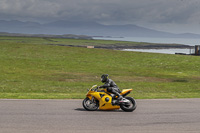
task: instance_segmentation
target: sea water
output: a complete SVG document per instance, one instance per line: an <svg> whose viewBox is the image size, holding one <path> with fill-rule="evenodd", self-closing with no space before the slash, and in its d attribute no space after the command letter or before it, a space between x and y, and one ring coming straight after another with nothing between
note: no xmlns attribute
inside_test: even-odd
<svg viewBox="0 0 200 133"><path fill-rule="evenodd" d="M155 53L170 54L180 53L187 54L194 53L194 51L190 49L124 49L121 51L128 51L143 52Z"/></svg>
<svg viewBox="0 0 200 133"><path fill-rule="evenodd" d="M140 37L93 37L93 39L105 40L109 40L126 41L143 42L155 43L168 44L182 44L191 46L200 45L200 37L199 39L195 38L156 38ZM169 54L182 53L189 54L194 52L194 50L192 49L125 49L122 51L130 51L147 52L160 53Z"/></svg>

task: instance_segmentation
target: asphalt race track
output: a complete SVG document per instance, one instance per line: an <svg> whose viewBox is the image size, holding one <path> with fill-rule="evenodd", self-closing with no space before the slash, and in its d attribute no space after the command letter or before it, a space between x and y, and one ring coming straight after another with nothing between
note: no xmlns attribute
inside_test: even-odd
<svg viewBox="0 0 200 133"><path fill-rule="evenodd" d="M82 106L82 100L0 100L0 133L200 133L200 99L172 99L170 100L165 99L161 100L137 100L137 109L133 112L123 112L122 110L114 111L96 111L92 112L84 110Z"/></svg>

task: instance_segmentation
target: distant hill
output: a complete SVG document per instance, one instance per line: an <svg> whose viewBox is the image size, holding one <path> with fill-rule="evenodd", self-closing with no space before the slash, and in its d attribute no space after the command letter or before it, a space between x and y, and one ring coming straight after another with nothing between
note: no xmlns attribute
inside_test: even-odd
<svg viewBox="0 0 200 133"><path fill-rule="evenodd" d="M51 38L61 38L76 39L88 39L88 40L92 39L92 37L84 35L75 35L71 34L57 35L42 34L33 34L19 33L14 33L0 32L0 36L7 36L22 37L36 37Z"/></svg>
<svg viewBox="0 0 200 133"><path fill-rule="evenodd" d="M135 25L105 25L94 22L78 22L66 21L62 20L49 23L41 24L36 22L32 22L28 21L29 22L23 22L16 20L9 21L1 20L0 21L0 32L18 33L33 34L47 34L51 35L54 34L58 35L69 34L83 35L96 36L109 36L136 37L155 37L186 38L200 38L199 34L186 33L180 34L174 34L172 33L159 31L142 27Z"/></svg>

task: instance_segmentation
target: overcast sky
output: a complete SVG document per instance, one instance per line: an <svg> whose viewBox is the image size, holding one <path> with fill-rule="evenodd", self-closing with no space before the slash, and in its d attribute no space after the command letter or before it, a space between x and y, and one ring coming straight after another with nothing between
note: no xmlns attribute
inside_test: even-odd
<svg viewBox="0 0 200 133"><path fill-rule="evenodd" d="M98 22L104 24L135 24L146 27L159 30L172 32L174 33L191 32L200 34L200 0L0 0L0 20L18 20L25 21L48 22L59 20L84 21L93 21Z"/></svg>

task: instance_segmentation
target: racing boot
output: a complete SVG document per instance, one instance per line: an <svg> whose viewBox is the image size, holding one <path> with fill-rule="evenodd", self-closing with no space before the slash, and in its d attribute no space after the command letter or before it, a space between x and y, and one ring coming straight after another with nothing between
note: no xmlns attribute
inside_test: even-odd
<svg viewBox="0 0 200 133"><path fill-rule="evenodd" d="M119 96L117 98L117 102L119 102L123 100L123 96L122 96L117 92L115 92L116 96Z"/></svg>

